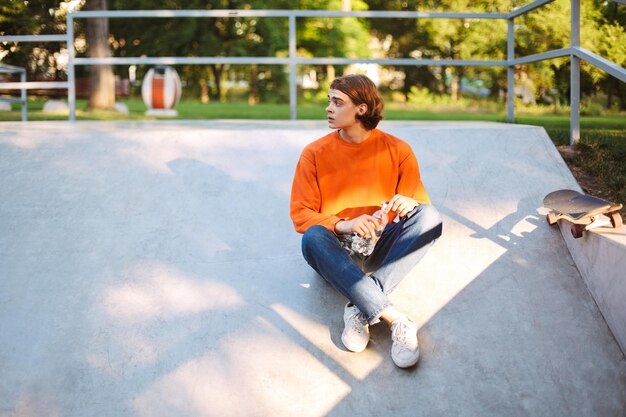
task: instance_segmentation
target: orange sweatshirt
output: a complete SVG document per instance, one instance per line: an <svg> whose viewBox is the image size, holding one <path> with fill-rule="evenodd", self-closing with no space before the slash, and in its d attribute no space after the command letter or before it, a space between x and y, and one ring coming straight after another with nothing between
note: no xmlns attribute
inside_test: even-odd
<svg viewBox="0 0 626 417"><path fill-rule="evenodd" d="M430 200L421 181L417 159L409 145L400 139L375 128L369 137L361 144L353 144L343 141L337 130L307 145L303 150L297 165L292 186L290 210L291 217L297 232L303 233L312 225L321 225L334 232L334 225L341 220L349 220L364 214L372 214L380 208L381 202L390 200L395 194L407 195L420 203L429 204ZM390 219L396 216L390 212Z"/></svg>

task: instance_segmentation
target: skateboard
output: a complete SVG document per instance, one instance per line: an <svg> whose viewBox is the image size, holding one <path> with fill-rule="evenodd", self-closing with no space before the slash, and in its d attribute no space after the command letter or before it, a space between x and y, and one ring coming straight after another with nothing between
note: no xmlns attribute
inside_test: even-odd
<svg viewBox="0 0 626 417"><path fill-rule="evenodd" d="M547 215L547 220L550 225L556 224L559 219L564 219L572 223L571 232L574 238L578 238L582 237L584 231L596 228L610 225L616 229L622 227L622 218L618 212L623 206L594 196L586 195L574 190L559 190L546 195L543 201L543 206L552 210Z"/></svg>

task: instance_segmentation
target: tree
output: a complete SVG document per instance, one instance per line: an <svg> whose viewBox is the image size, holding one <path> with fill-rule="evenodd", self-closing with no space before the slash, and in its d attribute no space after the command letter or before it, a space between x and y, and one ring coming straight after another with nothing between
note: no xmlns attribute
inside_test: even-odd
<svg viewBox="0 0 626 417"><path fill-rule="evenodd" d="M206 56L286 56L288 52L288 19L284 17L233 17L207 18L143 19L140 29L128 24L128 19L111 20L111 26L114 37L114 54L118 56ZM306 56L367 56L368 33L364 23L357 19L310 18L297 20L298 54ZM269 65L238 66L233 70L229 65L213 64L205 66L186 67L182 69L188 77L187 89L194 88L209 95L211 100L218 100L223 97L222 82L225 73L243 74L250 87L249 101L254 102L263 96L280 90L287 98L286 77L283 71ZM183 4L186 9L287 9L299 8L310 9L329 9L340 10L341 0L304 0L296 3L288 0L188 0ZM182 7L182 2L173 0L110 0L110 8L139 9L167 9ZM358 10L366 7L362 0L353 0L352 7Z"/></svg>
<svg viewBox="0 0 626 417"><path fill-rule="evenodd" d="M373 57L380 53L389 58L504 59L506 55L506 22L493 19L417 19L297 18L298 56ZM107 45L115 56L286 56L288 52L288 18L251 18L234 16L222 18L142 18L139 26L136 19L110 19L111 38L104 26L98 36L88 27L84 32L79 24L98 25L98 19L79 19L76 28L76 39L82 38L87 31L92 56L107 56ZM527 4L527 0L351 0L203 0L108 0L110 9L294 9L363 10L393 10L493 12L509 12L512 8ZM217 100L224 98L223 80L226 76L245 79L250 87L248 94L250 103L273 96L283 98L287 93L286 71L270 65L236 65L213 64L205 66L182 66L181 70L186 81L186 91L195 91L206 99ZM581 4L581 34L582 46L622 66L626 65L626 7L602 0L583 0ZM569 46L569 8L569 0L557 0L515 19L516 56L524 56ZM5 35L66 33L64 14L70 2L50 0L0 0L0 33ZM442 75L449 71L461 96L461 78L483 78L495 97L506 85L505 68L397 66L396 73L404 73L402 91L407 95L412 86L425 87L438 93L450 93L451 86ZM64 69L55 58L63 53L63 43L19 44L0 44L0 55L3 62L28 68L29 78L62 79L66 77ZM540 98L556 87L558 100L569 101L569 59L561 58L516 67L516 77L532 80ZM607 93L607 107L618 103L622 109L626 108L626 87L615 79L589 65L583 64L581 82L582 94ZM333 79L335 66L321 66L314 68L328 80ZM106 9L106 0L87 0L86 8ZM373 35L384 48L373 52L370 45ZM105 66L94 66L94 71L112 71ZM93 76L100 81L110 79L104 75ZM111 82L107 81L106 91L114 91ZM138 76L148 69L144 66L139 66ZM115 71L125 71L123 66L115 66Z"/></svg>
<svg viewBox="0 0 626 417"><path fill-rule="evenodd" d="M205 18L143 18L140 27L128 23L129 19L117 19L110 21L114 40L114 55L119 56L227 56L231 57L244 56L273 56L288 48L286 19L243 17L231 17ZM272 6L272 2L229 0L190 0L183 2L172 0L110 0L111 9L178 9L183 7L187 9L250 9L267 4L266 8ZM223 96L222 79L230 66L225 64L213 64L205 66L184 66L182 70L189 78L187 87L197 87L213 100L218 100ZM262 67L257 66L257 72L266 73Z"/></svg>
<svg viewBox="0 0 626 417"><path fill-rule="evenodd" d="M90 69L90 93L88 103L89 109L109 110L113 110L115 103L115 80L112 67L109 65L93 65ZM107 18L88 18L87 23L86 35L89 51L90 57L111 57L109 42L109 27ZM98 10L102 11L107 10L107 0L86 0L85 5L85 10Z"/></svg>
<svg viewBox="0 0 626 417"><path fill-rule="evenodd" d="M371 25L373 34L383 43L388 43L387 56L392 58L441 59L502 59L506 50L506 23L485 19L411 19L372 19ZM441 93L451 92L453 96L459 98L462 92L461 79L465 76L477 77L485 72L488 76L488 82L492 87L492 96L498 93L498 81L504 71L500 68L476 69L472 67L448 67L444 65L436 67L414 66L399 67L395 70L402 70L405 74L402 90L407 98L412 86L427 88L432 92ZM376 10L391 10L436 12L500 12L506 2L455 0L434 0L430 1L404 0L367 0L369 7ZM450 86L448 92L447 73L452 75Z"/></svg>
<svg viewBox="0 0 626 417"><path fill-rule="evenodd" d="M353 58L368 57L371 52L369 45L370 39L367 22L353 17L343 18L335 18L326 17L322 18L304 18L298 21L297 27L298 47L298 54L305 56ZM300 7L307 9L341 10L349 6L351 10L367 10L367 5L361 0L352 0L349 5L339 0L311 1L300 1ZM326 72L326 84L329 85L335 77L335 71L333 65L327 65L320 73Z"/></svg>
<svg viewBox="0 0 626 417"><path fill-rule="evenodd" d="M386 45L385 52L387 58L409 58L418 56L425 59L434 57L434 52L430 47L430 34L427 28L428 20L412 19L388 19L371 19L370 23L372 34L378 39L381 44ZM432 91L437 91L437 80L431 70L425 67L413 66L394 67L390 67L404 72L405 76L402 86L402 91L407 98L411 87L417 85L427 88ZM416 11L419 2L415 0L365 0L371 10L387 10Z"/></svg>
<svg viewBox="0 0 626 417"><path fill-rule="evenodd" d="M7 36L17 35L66 34L65 12L68 1L60 2L53 0L32 0L28 1L0 0L0 35ZM57 80L66 78L65 66L57 59L65 48L64 44L60 42L49 42L7 43L1 42L0 47L0 56L3 63L26 68L29 78Z"/></svg>
<svg viewBox="0 0 626 417"><path fill-rule="evenodd" d="M626 7L620 5L616 2L609 2L594 0L591 17L597 25L598 30L591 42L585 42L584 47L597 54L604 57L621 66L626 68ZM588 70L593 81L596 90L605 90L607 95L606 108L612 108L615 97L621 110L626 110L626 84L594 67L589 66ZM583 33L583 41L587 38L587 33ZM586 14L583 18L589 18Z"/></svg>
<svg viewBox="0 0 626 417"><path fill-rule="evenodd" d="M0 33L8 35L65 34L67 30L65 18L70 1L36 0L24 1L0 0L0 21L2 29ZM59 79L67 79L66 66L59 57L67 53L65 44L61 42L35 42L37 43L0 44L0 50L7 54L2 61L10 64L27 68L29 77L54 80ZM92 73L94 92L90 98L89 104L91 108L113 108L114 102L114 81L112 67L94 66ZM91 56L109 56L108 37L109 36L105 21L101 23L101 19L89 19L88 24L87 36L91 44ZM106 9L106 0L87 0L86 8L97 9ZM102 97L108 99L103 102Z"/></svg>

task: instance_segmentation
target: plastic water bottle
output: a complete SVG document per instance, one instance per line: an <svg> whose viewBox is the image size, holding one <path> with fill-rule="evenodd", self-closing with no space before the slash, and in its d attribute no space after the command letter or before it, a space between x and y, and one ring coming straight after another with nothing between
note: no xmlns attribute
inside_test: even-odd
<svg viewBox="0 0 626 417"><path fill-rule="evenodd" d="M352 237L351 249L356 253L358 253L364 256L368 256L374 251L375 244L370 237L361 237L355 232ZM387 207L388 203L382 203L382 209L375 212L373 216L380 219L382 223L382 228L376 231L376 236L380 237L386 224L388 220L387 211Z"/></svg>

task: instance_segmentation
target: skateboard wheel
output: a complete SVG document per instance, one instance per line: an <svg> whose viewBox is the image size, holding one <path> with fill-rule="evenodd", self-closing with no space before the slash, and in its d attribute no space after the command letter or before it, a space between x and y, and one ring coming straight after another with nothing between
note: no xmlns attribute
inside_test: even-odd
<svg viewBox="0 0 626 417"><path fill-rule="evenodd" d="M610 216L611 225L616 229L621 227L623 222L622 219L621 215L618 213L612 213Z"/></svg>
<svg viewBox="0 0 626 417"><path fill-rule="evenodd" d="M546 215L546 216L548 224L553 225L557 223L557 219L555 214L552 212L551 212Z"/></svg>
<svg viewBox="0 0 626 417"><path fill-rule="evenodd" d="M576 225L572 225L571 230L572 236L576 239L578 239L582 237L583 235L583 231L585 230L584 225L580 225L574 224Z"/></svg>

